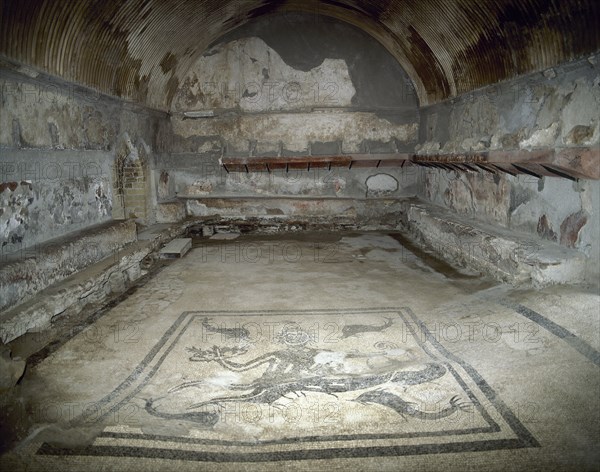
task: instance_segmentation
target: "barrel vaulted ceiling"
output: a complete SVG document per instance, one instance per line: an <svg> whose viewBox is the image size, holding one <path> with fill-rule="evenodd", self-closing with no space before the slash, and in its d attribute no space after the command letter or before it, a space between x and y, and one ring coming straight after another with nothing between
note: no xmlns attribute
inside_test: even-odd
<svg viewBox="0 0 600 472"><path fill-rule="evenodd" d="M600 49L600 0L224 0L0 0L0 54L9 60L36 68L59 77L95 88L105 93L167 110L181 80L202 53L223 35L260 16L291 11L330 16L357 26L375 38L399 61L414 83L421 105L431 104L518 75L542 70Z"/></svg>

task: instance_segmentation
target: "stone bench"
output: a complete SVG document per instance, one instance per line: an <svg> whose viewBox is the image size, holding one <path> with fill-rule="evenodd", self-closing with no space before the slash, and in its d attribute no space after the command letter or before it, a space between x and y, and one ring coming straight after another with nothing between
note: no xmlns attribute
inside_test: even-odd
<svg viewBox="0 0 600 472"><path fill-rule="evenodd" d="M402 226L418 241L449 262L458 264L491 276L497 280L517 285L530 285L541 287L556 284L584 283L586 258L582 252L542 239L537 236L483 223L468 219L432 204L409 198L402 203Z"/></svg>
<svg viewBox="0 0 600 472"><path fill-rule="evenodd" d="M126 232L128 243L113 253L109 243L113 242L115 248L121 240L110 240L104 231L101 239L111 251L103 251L106 257L90 264L67 277L59 278L51 285L43 289L23 303L10 309L0 312L0 341L7 343L28 332L40 332L47 329L55 317L68 314L75 315L81 312L86 306L93 305L101 306L113 297L123 292L134 282L146 273L144 260L158 250L162 245L186 232L190 223L183 223L150 227L136 236L134 222L122 222L111 226ZM129 236L133 228L133 241ZM85 239L88 243L94 239Z"/></svg>
<svg viewBox="0 0 600 472"><path fill-rule="evenodd" d="M42 290L65 279L75 273L117 252L128 244L137 240L137 232L135 222L129 219L128 221L114 221L92 227L9 254L3 254L0 269L0 311L9 309L25 302Z"/></svg>

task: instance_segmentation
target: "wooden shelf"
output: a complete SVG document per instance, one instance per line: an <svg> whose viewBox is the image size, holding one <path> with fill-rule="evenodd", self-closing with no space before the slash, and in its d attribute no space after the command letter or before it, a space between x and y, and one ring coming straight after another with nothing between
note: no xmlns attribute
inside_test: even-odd
<svg viewBox="0 0 600 472"><path fill-rule="evenodd" d="M526 150L497 150L484 152L450 153L431 155L420 155L404 153L327 155L314 156L236 157L221 157L221 164L227 172L263 172L299 170L309 171L318 168L400 168L410 165L433 168L449 171L518 175L525 174L540 178L544 176L560 177L575 180L582 178L587 179L600 179L600 150L596 148L574 148Z"/></svg>
<svg viewBox="0 0 600 472"><path fill-rule="evenodd" d="M220 162L227 172L269 172L277 170L307 170L321 168L327 169L344 167L349 169L363 167L402 167L410 162L411 154L359 154L337 155L270 157L223 157Z"/></svg>

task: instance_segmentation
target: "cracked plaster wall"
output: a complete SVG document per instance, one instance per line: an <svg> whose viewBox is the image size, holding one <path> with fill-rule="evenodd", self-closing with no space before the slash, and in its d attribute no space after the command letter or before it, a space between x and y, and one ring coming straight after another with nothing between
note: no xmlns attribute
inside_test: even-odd
<svg viewBox="0 0 600 472"><path fill-rule="evenodd" d="M157 164L158 199L167 200L172 197L215 196L223 197L284 195L288 196L364 198L368 195L366 180L380 170L323 170L226 175L219 166L221 156L249 156L338 155L342 153L389 153L412 150L418 139L418 109L416 95L405 72L380 44L356 28L329 18L316 23L310 15L294 14L258 20L226 36L207 50L183 80L172 104L173 152ZM399 183L389 195L414 191L416 170L385 170ZM187 111L211 111L215 117L189 120L182 114Z"/></svg>
<svg viewBox="0 0 600 472"><path fill-rule="evenodd" d="M9 254L82 229L111 220L115 204L114 179L113 172L119 140L126 134L137 148L159 152L164 150L166 122L166 115L126 103L30 70L26 74L5 63L0 69L0 242L2 254Z"/></svg>
<svg viewBox="0 0 600 472"><path fill-rule="evenodd" d="M444 103L423 109L421 117L420 143L416 148L419 154L456 153L474 151L558 148L576 146L599 146L600 134L600 70L598 66L598 55L568 64L550 70L486 88ZM459 173L430 169L422 170L420 178L420 195L428 200L446 207L460 214L493 223L580 250L590 257L588 268L593 279L598 277L600 261L600 182L591 180L571 181L562 178L544 177L540 179L527 175L494 175L487 173Z"/></svg>

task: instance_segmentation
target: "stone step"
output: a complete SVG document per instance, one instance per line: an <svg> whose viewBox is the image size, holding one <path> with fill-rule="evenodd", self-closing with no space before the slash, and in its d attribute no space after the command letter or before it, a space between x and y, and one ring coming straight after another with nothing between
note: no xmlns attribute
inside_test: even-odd
<svg viewBox="0 0 600 472"><path fill-rule="evenodd" d="M180 258L184 256L191 248L192 244L192 238L178 238L174 239L161 249L159 253L162 258Z"/></svg>

